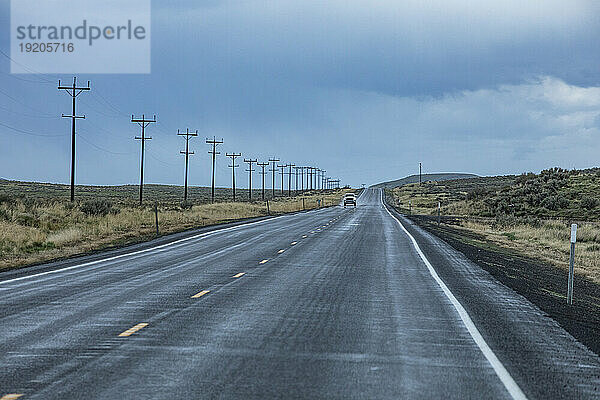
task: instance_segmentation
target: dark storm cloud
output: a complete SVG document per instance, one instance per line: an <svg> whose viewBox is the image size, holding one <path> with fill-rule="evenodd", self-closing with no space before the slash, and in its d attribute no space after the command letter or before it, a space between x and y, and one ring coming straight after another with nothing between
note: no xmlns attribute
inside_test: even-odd
<svg viewBox="0 0 600 400"><path fill-rule="evenodd" d="M242 151L244 155L261 158L276 155L295 164L317 165L353 184L371 183L412 173L421 160L429 171L463 171L490 174L536 170L555 165L588 166L596 162L598 152L600 81L600 3L589 1L369 1L233 1L187 1L153 2L152 46L152 75L80 76L92 80L93 92L81 98L81 111L89 117L80 123L82 137L100 147L120 154L105 153L81 139L78 178L85 183L120 183L137 181L138 148L132 137L139 132L128 121L129 113L157 113L159 122L152 130L153 140L148 146L147 178L152 182L180 183L182 174L178 129L200 129L200 135L224 137L223 151ZM4 177L66 182L69 139L40 140L0 130L7 145L0 148ZM29 83L4 74L2 81L4 90L37 110L56 116L68 111L68 100L53 85ZM67 132L67 120L24 118L22 106L0 94L0 105L14 112L2 114L2 122L35 131ZM191 183L208 184L210 162L203 141L192 144L197 153L192 160ZM218 182L226 186L230 178L225 159L219 160ZM0 22L7 22L8 7L3 7ZM25 149L28 158L20 157L17 149ZM5 38L0 40L2 50L9 48ZM111 101L108 107L97 93Z"/></svg>

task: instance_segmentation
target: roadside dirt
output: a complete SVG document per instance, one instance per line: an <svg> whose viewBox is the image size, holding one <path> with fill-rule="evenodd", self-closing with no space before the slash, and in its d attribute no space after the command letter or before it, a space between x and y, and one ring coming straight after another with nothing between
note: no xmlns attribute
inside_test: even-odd
<svg viewBox="0 0 600 400"><path fill-rule="evenodd" d="M435 217L423 216L409 216L411 220L424 229L440 238L475 262L501 282L528 299L561 325L565 330L595 353L600 355L600 286L576 274L574 286L574 304L570 306L566 303L567 276L563 270L535 259L524 256L512 249L499 246L486 240L483 236L461 230L451 226L453 221L449 220L438 225Z"/></svg>

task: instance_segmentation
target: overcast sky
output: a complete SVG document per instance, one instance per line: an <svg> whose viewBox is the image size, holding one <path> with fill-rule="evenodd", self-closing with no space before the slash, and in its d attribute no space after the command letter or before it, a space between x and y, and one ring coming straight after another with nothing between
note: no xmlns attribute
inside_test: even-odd
<svg viewBox="0 0 600 400"><path fill-rule="evenodd" d="M177 129L198 129L201 138L192 141L190 184L210 184L210 158L204 137L223 137L222 152L238 152L261 161L275 155L285 162L321 167L350 185L371 184L416 173L421 160L425 172L467 172L490 175L537 171L553 166L580 168L600 165L600 2L568 0L437 1L307 0L289 1L182 0L152 2L152 75L79 75L78 79L92 81L92 91L79 96L79 111L88 117L79 123L77 183L88 184L121 184L138 182L139 143L133 140L139 129L129 122L130 114L156 114L159 122L147 130L154 139L147 144L146 180L153 183L182 184L184 140L176 136ZM59 118L61 113L70 113L70 97L56 89L56 79L71 80L69 75L10 75L9 60L0 54L0 178L68 183L70 151L69 120ZM0 0L0 24L6 32L0 36L0 49L9 53L9 1ZM217 184L224 186L231 184L227 158L218 160ZM7 127L43 135L32 136ZM240 171L239 182L247 182Z"/></svg>

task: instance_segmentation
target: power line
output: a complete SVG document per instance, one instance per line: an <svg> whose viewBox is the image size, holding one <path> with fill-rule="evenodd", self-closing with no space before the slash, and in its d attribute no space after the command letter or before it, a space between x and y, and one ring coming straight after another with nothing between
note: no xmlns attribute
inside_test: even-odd
<svg viewBox="0 0 600 400"><path fill-rule="evenodd" d="M0 109L6 112L11 113L18 116L30 118L49 119L57 119L57 115L40 115L26 114L11 110L11 109L6 107L0 106Z"/></svg>
<svg viewBox="0 0 600 400"><path fill-rule="evenodd" d="M96 89L95 94L95 95L105 102L106 105L114 111L119 114L123 116L128 116L126 117L130 116L117 107L113 105L113 103L106 98L106 97L101 94L101 91L97 90Z"/></svg>
<svg viewBox="0 0 600 400"><path fill-rule="evenodd" d="M114 155L130 155L133 153L129 152L127 153L119 152L114 152L97 145L88 139L83 135L79 134L79 138L93 147L103 152L105 152Z"/></svg>
<svg viewBox="0 0 600 400"><path fill-rule="evenodd" d="M24 82L38 84L51 84L55 83L53 81L39 80L34 80L22 78L10 73L2 72L5 75L10 77L10 78L18 80Z"/></svg>
<svg viewBox="0 0 600 400"><path fill-rule="evenodd" d="M166 166L176 167L180 166L178 164L166 162L167 161L162 160L154 155L150 149L146 149L145 151L148 156L158 162Z"/></svg>
<svg viewBox="0 0 600 400"><path fill-rule="evenodd" d="M16 98L1 90L0 89L0 94L2 94L8 98L35 112L45 116L51 117L55 117L55 115L49 114L42 112L39 111L39 110L32 107L26 103Z"/></svg>
<svg viewBox="0 0 600 400"><path fill-rule="evenodd" d="M0 126L2 126L15 132L31 136L42 137L46 137L50 138L57 137L64 137L68 135L64 134L48 135L42 134L38 134L33 132L27 131L7 125L1 122L0 121Z"/></svg>
<svg viewBox="0 0 600 400"><path fill-rule="evenodd" d="M31 73L39 75L48 75L32 69L28 67L23 64L18 62L12 58L7 54L4 51L0 50L0 53L12 62L20 66ZM45 82L38 82L41 83L47 83L52 84L55 82L48 79L42 78L41 79Z"/></svg>

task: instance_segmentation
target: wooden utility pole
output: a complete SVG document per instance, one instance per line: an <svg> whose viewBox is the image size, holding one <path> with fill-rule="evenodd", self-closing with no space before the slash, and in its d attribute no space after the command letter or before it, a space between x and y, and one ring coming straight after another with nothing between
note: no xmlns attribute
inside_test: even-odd
<svg viewBox="0 0 600 400"><path fill-rule="evenodd" d="M289 165L278 165L278 168L281 168L281 192L282 198L284 195L284 182L285 168Z"/></svg>
<svg viewBox="0 0 600 400"><path fill-rule="evenodd" d="M141 119L139 118L136 119L133 114L130 122L137 123L141 128L141 136L139 137L135 136L135 140L141 140L141 150L140 173L139 201L141 207L143 198L143 185L144 157L145 141L153 139L150 137L145 137L145 128L152 123L156 123L156 116L154 115L153 119L149 120L145 119L145 115L143 114Z"/></svg>
<svg viewBox="0 0 600 400"><path fill-rule="evenodd" d="M291 197L291 184L292 168L296 165L292 164L288 164L287 166L289 167L288 176L288 197Z"/></svg>
<svg viewBox="0 0 600 400"><path fill-rule="evenodd" d="M320 180L321 170L318 168L316 168L315 171L315 189L318 190L320 189Z"/></svg>
<svg viewBox="0 0 600 400"><path fill-rule="evenodd" d="M252 196L252 173L254 172L253 165L255 163L257 163L257 159L251 160L253 159L244 159L244 163L248 163L249 167L246 171L250 172L249 173L249 199L251 202Z"/></svg>
<svg viewBox="0 0 600 400"><path fill-rule="evenodd" d="M188 171L189 155L193 155L195 153L189 151L189 141L191 137L198 137L198 133L197 129L194 133L190 133L188 128L185 133L180 133L179 129L177 135L185 137L186 143L186 147L185 151L180 151L180 154L185 154L185 167L184 190L184 202L187 202L188 192Z"/></svg>
<svg viewBox="0 0 600 400"><path fill-rule="evenodd" d="M235 168L239 167L239 165L236 165L235 160L236 158L241 156L243 154L239 153L226 153L226 156L231 158L232 162L229 166L232 170L232 187L233 201L235 201L236 197L236 192L235 173Z"/></svg>
<svg viewBox="0 0 600 400"><path fill-rule="evenodd" d="M216 151L216 145L224 143L223 139L217 141L215 136L213 139L206 139L206 143L212 145L212 150L208 152L210 153L208 154L212 154L212 172L211 195L211 202L215 203L214 202L215 194L215 173L216 155L220 154L221 153Z"/></svg>
<svg viewBox="0 0 600 400"><path fill-rule="evenodd" d="M269 171L265 171L265 167L270 165L269 164L268 162L257 162L257 165L261 167L262 183L262 200L265 200L265 176L268 172Z"/></svg>
<svg viewBox="0 0 600 400"><path fill-rule="evenodd" d="M75 139L76 131L76 119L85 119L85 116L76 116L76 97L84 91L90 91L90 81L88 81L87 87L77 87L76 82L76 77L73 77L73 86L62 86L59 79L58 88L60 90L65 90L72 98L72 114L70 115L60 114L64 118L72 118L71 141L71 173L70 182L71 186L70 190L70 201L74 202L75 178L75 170L76 158L75 154L76 150L76 143Z"/></svg>
<svg viewBox="0 0 600 400"><path fill-rule="evenodd" d="M295 188L296 196L299 191L298 184L298 180L299 176L298 175L298 170L302 167L296 166L294 167L295 173Z"/></svg>
<svg viewBox="0 0 600 400"><path fill-rule="evenodd" d="M305 170L307 167L302 166L301 168L300 166L301 174L301 190L303 194L305 190L304 179L304 174Z"/></svg>
<svg viewBox="0 0 600 400"><path fill-rule="evenodd" d="M270 172L272 172L272 196L274 199L276 195L275 190L276 177L277 169L277 164L275 164L281 160L278 159L272 158L268 160L271 164L272 162L272 169L270 169Z"/></svg>

